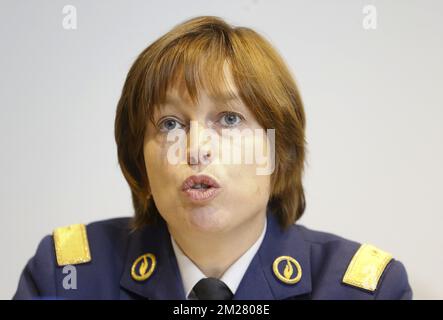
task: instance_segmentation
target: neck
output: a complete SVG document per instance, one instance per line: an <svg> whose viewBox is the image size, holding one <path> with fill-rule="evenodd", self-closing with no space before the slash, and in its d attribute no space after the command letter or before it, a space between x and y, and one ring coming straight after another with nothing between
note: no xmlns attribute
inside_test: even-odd
<svg viewBox="0 0 443 320"><path fill-rule="evenodd" d="M247 221L241 225L233 229L226 232L214 233L210 233L190 231L184 234L182 230L179 231L168 225L168 229L175 241L188 258L194 262L207 277L211 277L220 278L227 269L253 245L259 238L263 230L266 218L266 214L259 214L252 218L252 221Z"/></svg>

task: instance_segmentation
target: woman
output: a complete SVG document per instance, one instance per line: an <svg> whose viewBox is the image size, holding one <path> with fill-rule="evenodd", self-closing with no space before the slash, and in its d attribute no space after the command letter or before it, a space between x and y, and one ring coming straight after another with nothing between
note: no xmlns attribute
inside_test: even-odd
<svg viewBox="0 0 443 320"><path fill-rule="evenodd" d="M314 231L295 223L304 212L305 202L302 179L305 156L305 118L303 106L296 84L282 59L267 41L251 29L231 26L217 17L196 17L177 26L153 43L140 54L129 71L117 109L115 131L120 166L131 190L135 213L134 218L124 218L59 228L42 240L35 256L30 260L22 274L15 298L124 299L412 299L412 293L404 267L388 253L371 245L353 242L331 234Z"/></svg>

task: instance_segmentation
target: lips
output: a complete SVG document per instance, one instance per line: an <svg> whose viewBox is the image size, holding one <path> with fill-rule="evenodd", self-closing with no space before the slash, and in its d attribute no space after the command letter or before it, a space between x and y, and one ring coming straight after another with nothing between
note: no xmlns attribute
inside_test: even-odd
<svg viewBox="0 0 443 320"><path fill-rule="evenodd" d="M209 187L218 188L220 187L217 181L214 179L206 175L193 175L189 177L183 182L182 189L184 191L194 187L197 185L202 184L209 186Z"/></svg>
<svg viewBox="0 0 443 320"><path fill-rule="evenodd" d="M214 179L209 176L205 175L192 175L185 180L182 185L182 190L189 199L193 201L203 201L213 199L219 192L221 188L218 182Z"/></svg>

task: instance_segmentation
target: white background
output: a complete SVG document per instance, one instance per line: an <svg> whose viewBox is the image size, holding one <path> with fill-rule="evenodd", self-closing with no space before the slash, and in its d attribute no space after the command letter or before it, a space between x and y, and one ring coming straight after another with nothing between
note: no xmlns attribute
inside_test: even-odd
<svg viewBox="0 0 443 320"><path fill-rule="evenodd" d="M0 228L0 298L9 299L16 289L20 273L43 236L52 232L53 228L74 223L83 223L132 214L129 189L118 167L113 131L115 109L127 71L138 53L154 40L176 24L198 15L217 15L236 25L252 27L270 40L286 60L300 87L307 114L307 137L309 152L305 178L307 209L301 223L311 228L331 232L361 242L369 242L389 252L405 264L416 299L442 299L443 196L442 191L443 169L443 107L441 94L443 85L443 1L359 1L355 0L325 1L225 1L2 1L0 5ZM377 7L378 21L377 30L363 30L363 6L373 4ZM78 19L78 30L64 30L62 8L68 4L76 6Z"/></svg>

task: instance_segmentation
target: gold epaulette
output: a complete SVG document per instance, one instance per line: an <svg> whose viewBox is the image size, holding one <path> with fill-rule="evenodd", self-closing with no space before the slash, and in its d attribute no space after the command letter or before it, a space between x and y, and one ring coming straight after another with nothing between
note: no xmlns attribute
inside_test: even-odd
<svg viewBox="0 0 443 320"><path fill-rule="evenodd" d="M392 258L391 254L369 244L362 244L353 257L347 269L342 281L344 283L370 291L375 291L377 287L380 278L385 268Z"/></svg>
<svg viewBox="0 0 443 320"><path fill-rule="evenodd" d="M91 261L91 258L85 224L74 224L66 227L56 228L53 233L54 244L57 262L59 266L69 265L85 263Z"/></svg>

